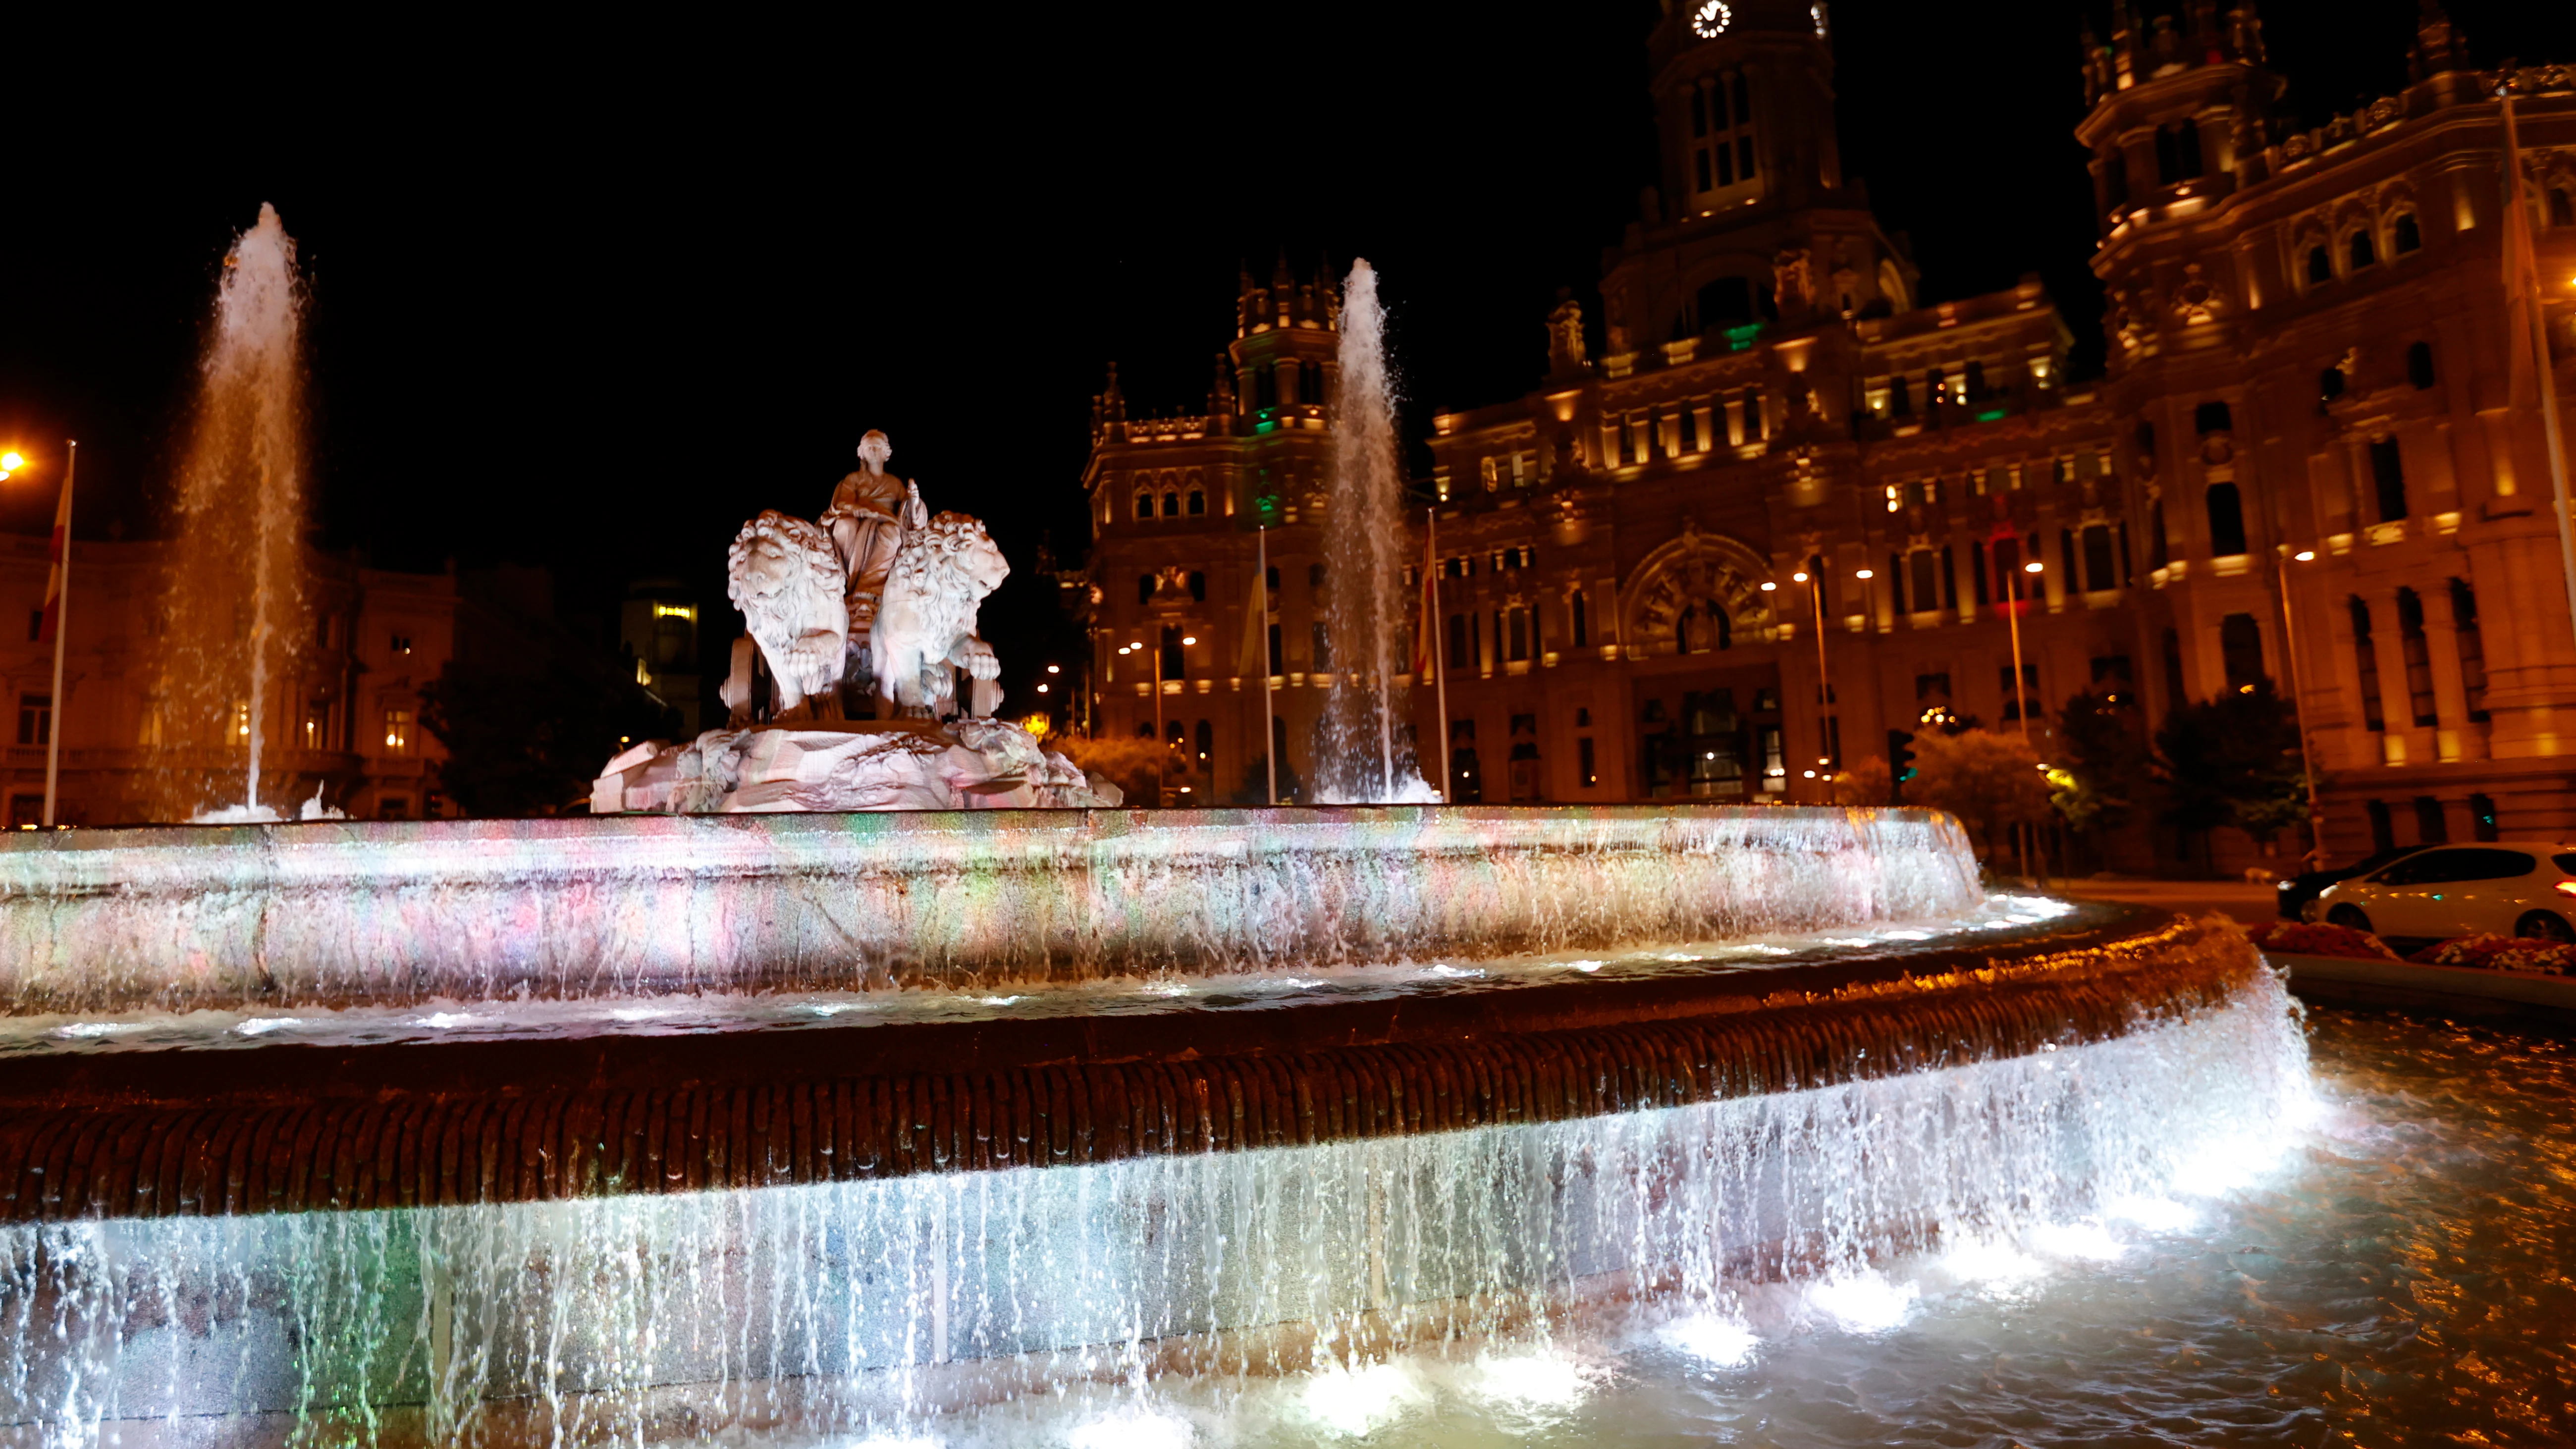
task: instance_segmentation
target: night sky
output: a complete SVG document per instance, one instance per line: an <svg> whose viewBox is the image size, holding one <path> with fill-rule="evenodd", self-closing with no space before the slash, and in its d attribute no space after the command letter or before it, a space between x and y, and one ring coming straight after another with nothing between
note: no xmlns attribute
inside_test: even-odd
<svg viewBox="0 0 2576 1449"><path fill-rule="evenodd" d="M1200 407L1230 323L1238 261L1265 275L1283 245L1300 275L1365 254L1381 271L1414 434L1434 410L1500 400L1531 387L1544 365L1543 317L1560 285L1589 291L1654 169L1642 42L1655 6L1628 0L1557 7L1398 6L922 7L923 21L746 27L619 16L617 28L155 33L155 59L112 32L50 56L13 46L0 251L0 440L49 454L66 433L83 439L83 535L152 532L185 424L195 353L226 242L271 200L299 241L309 277L319 523L325 542L393 568L508 559L552 566L567 610L604 617L631 576L684 573L720 604L723 545L761 507L819 513L863 429L884 427L932 506L983 514L1021 571L985 611L1005 658L1051 608L1032 566L1042 533L1078 555L1089 400L1113 358L1137 413ZM2080 361L2100 356L2076 61L2081 8L1844 3L1834 5L1845 165L1915 248L1927 301L1972 295L2039 271L2080 335ZM2267 42L2307 122L2402 86L2413 1L2264 3ZM2451 6L2481 62L2576 58L2576 7L2469 0ZM0 489L0 528L41 532L52 504L51 474Z"/></svg>

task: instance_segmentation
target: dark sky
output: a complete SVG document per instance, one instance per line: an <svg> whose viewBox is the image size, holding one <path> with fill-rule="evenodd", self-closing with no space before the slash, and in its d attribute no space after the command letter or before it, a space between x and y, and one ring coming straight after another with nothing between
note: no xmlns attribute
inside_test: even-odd
<svg viewBox="0 0 2576 1449"><path fill-rule="evenodd" d="M13 63L0 215L0 442L84 441L83 534L150 531L184 426L194 356L227 238L274 201L308 266L319 519L328 540L394 567L507 558L555 567L567 606L604 608L631 575L686 572L720 598L721 551L741 519L763 507L817 513L865 427L885 427L933 505L983 514L1022 572L986 610L1005 636L1043 601L1030 566L1043 530L1079 547L1088 399L1115 358L1137 409L1197 407L1229 329L1237 259L1263 272L1283 244L1300 273L1365 254L1381 271L1412 416L1519 394L1543 366L1542 319L1559 285L1588 290L1653 171L1642 46L1652 0L1547 7L1312 3L1284 7L920 7L924 20L746 26L620 17L618 29L267 33L235 24L155 39L157 58L115 35ZM1974 294L2038 270L2096 352L2088 189L2077 148L2079 7L1844 3L1834 6L1846 167L1915 246L1929 299ZM2271 52L2310 118L2402 86L2413 0L2264 5ZM2470 0L2452 6L2482 61L2576 57L2576 7ZM0 485L0 528L42 530L51 490Z"/></svg>

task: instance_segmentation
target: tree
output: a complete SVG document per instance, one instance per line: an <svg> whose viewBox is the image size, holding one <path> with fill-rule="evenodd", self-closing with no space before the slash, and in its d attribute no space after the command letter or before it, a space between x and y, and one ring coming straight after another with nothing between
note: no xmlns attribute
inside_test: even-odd
<svg viewBox="0 0 2576 1449"><path fill-rule="evenodd" d="M1832 783L1831 797L1834 804L1842 806L1885 806L1891 798L1892 786L1890 770L1886 760L1871 756L1841 771Z"/></svg>
<svg viewBox="0 0 2576 1449"><path fill-rule="evenodd" d="M2134 708L2088 691L2070 697L2060 714L2058 732L2063 757L2054 763L2063 780L2053 777L2051 803L2070 828L2082 832L2109 831L2125 823L2134 814L2136 785L2148 778L2152 761Z"/></svg>
<svg viewBox="0 0 2576 1449"><path fill-rule="evenodd" d="M452 659L422 691L421 722L444 745L449 758L437 767L442 785L465 813L479 818L553 815L583 806L601 767L633 741L668 737L678 726L677 714L631 681L559 667L560 661L532 652L490 660Z"/></svg>
<svg viewBox="0 0 2576 1449"><path fill-rule="evenodd" d="M1183 756L1147 736L1107 736L1089 737L1069 735L1053 739L1050 743L1087 773L1101 776L1120 788L1129 807L1157 806L1157 785L1171 786L1196 783Z"/></svg>
<svg viewBox="0 0 2576 1449"><path fill-rule="evenodd" d="M2155 774L2167 789L2169 804L2159 818L2164 824L2201 835L2205 859L2215 866L2210 837L2219 826L2233 825L2262 840L2305 816L2305 781L2301 772L2298 730L2292 712L2266 677L2249 689L2203 702L2176 705L2156 732Z"/></svg>
<svg viewBox="0 0 2576 1449"><path fill-rule="evenodd" d="M1957 814L1976 840L1989 845L1997 828L2039 822L2049 811L2048 787L2032 745L2017 733L1972 731L1954 735L1932 732L1917 739L1919 778L1912 786L1922 803Z"/></svg>

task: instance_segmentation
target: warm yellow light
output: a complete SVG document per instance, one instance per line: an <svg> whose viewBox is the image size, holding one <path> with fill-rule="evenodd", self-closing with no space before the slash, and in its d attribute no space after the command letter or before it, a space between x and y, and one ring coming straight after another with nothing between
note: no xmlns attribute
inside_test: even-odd
<svg viewBox="0 0 2576 1449"><path fill-rule="evenodd" d="M0 470L13 472L25 466L25 460L22 454L13 450L0 453Z"/></svg>
<svg viewBox="0 0 2576 1449"><path fill-rule="evenodd" d="M1025 717L1021 722L1021 727L1035 739L1045 739L1052 728L1051 717L1042 713L1034 713Z"/></svg>
<svg viewBox="0 0 2576 1449"><path fill-rule="evenodd" d="M1765 592L1776 591L1777 583L1766 581L1760 585L1760 590Z"/></svg>
<svg viewBox="0 0 2576 1449"><path fill-rule="evenodd" d="M2250 694L2255 692L2255 686L2251 684L2246 684L2239 687L2240 694Z"/></svg>
<svg viewBox="0 0 2576 1449"><path fill-rule="evenodd" d="M1813 770L1807 770L1803 772L1803 778L1812 779L1816 778L1816 772Z"/></svg>
<svg viewBox="0 0 2576 1449"><path fill-rule="evenodd" d="M1804 571L1792 573L1793 582L1804 582L1808 581L1808 576Z"/></svg>
<svg viewBox="0 0 2576 1449"><path fill-rule="evenodd" d="M1185 646L1194 646L1198 640L1193 636L1186 636L1180 642Z"/></svg>
<svg viewBox="0 0 2576 1449"><path fill-rule="evenodd" d="M1048 692L1049 686L1045 683L1041 682L1036 687L1036 692L1043 693Z"/></svg>
<svg viewBox="0 0 2576 1449"><path fill-rule="evenodd" d="M2294 555L2294 560L2302 562L2313 561L2316 556L2312 550L2304 550Z"/></svg>
<svg viewBox="0 0 2576 1449"><path fill-rule="evenodd" d="M2037 560L2024 564L2024 570L2035 575L2044 571L2044 565Z"/></svg>
<svg viewBox="0 0 2576 1449"><path fill-rule="evenodd" d="M1127 647L1131 650L1140 652L1144 647L1140 640L1132 643Z"/></svg>
<svg viewBox="0 0 2576 1449"><path fill-rule="evenodd" d="M1874 572L1869 569L1861 569L1855 571L1854 576L1859 579L1866 580L1874 577Z"/></svg>
<svg viewBox="0 0 2576 1449"><path fill-rule="evenodd" d="M662 604L657 603L654 607L655 618L675 618L694 621L696 612L694 606Z"/></svg>
<svg viewBox="0 0 2576 1449"><path fill-rule="evenodd" d="M1060 673L1060 666L1053 664L1049 664L1046 671L1050 674L1055 674Z"/></svg>

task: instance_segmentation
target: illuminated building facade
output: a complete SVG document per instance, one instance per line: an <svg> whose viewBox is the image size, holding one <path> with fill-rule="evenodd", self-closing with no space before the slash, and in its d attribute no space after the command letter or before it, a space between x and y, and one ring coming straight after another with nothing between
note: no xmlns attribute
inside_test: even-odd
<svg viewBox="0 0 2576 1449"><path fill-rule="evenodd" d="M1663 183L1605 260L1599 356L1572 302L1549 319L1546 380L1527 396L1436 418L1425 496L1437 502L1448 712L1413 691L1425 762L1448 735L1453 798L1551 802L1824 798L1822 778L1938 708L2010 729L2026 697L2043 756L2054 710L2085 689L2140 705L2142 721L2268 675L2287 687L2285 599L2332 851L2486 833L2561 836L2576 828L2576 650L2559 575L2537 389L2575 394L2576 72L2519 73L2521 145L2556 369L2515 381L2507 362L2499 106L2438 11L2423 22L2410 88L2313 133L2285 128L2251 8L2119 26L2085 61L2110 343L2101 380L2067 378L2068 329L2037 281L1963 301L1921 304L1914 270L1841 170L1831 118L1832 39L1822 6L1747 2L1673 10L1648 38ZM1164 733L1213 766L1203 787L1231 793L1260 750L1259 669L1268 668L1285 757L1302 769L1330 662L1315 525L1329 440L1333 299L1280 268L1267 287L1243 284L1238 333L1203 414L1131 421L1114 385L1100 401L1088 467L1096 728L1151 733L1156 692L1157 648ZM1255 520L1274 524L1260 619L1251 594ZM2124 865L2173 858L2177 841L2137 832Z"/></svg>

